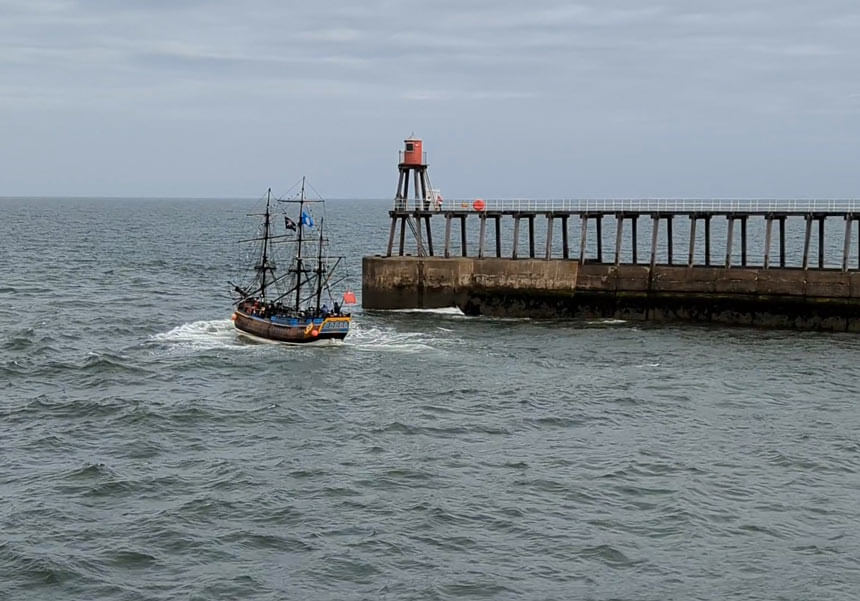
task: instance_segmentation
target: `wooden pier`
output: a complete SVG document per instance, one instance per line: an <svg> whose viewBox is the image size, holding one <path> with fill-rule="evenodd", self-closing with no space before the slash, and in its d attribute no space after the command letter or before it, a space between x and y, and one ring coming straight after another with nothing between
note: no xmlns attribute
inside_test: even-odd
<svg viewBox="0 0 860 601"><path fill-rule="evenodd" d="M411 206L399 196L391 212L386 254L363 258L363 306L368 309L430 308L456 305L468 314L540 317L609 317L634 320L690 321L820 330L860 332L860 203L851 201L503 201L460 202L441 210L432 210L428 203L417 201Z"/></svg>
<svg viewBox="0 0 860 601"><path fill-rule="evenodd" d="M771 268L825 269L829 234L833 238L834 223L840 223L838 267L845 271L860 268L860 201L720 201L654 200L632 201L483 201L480 211L467 202L456 202L453 209L431 210L427 202L411 208L400 199L392 211L386 256L462 256L508 258L575 259L583 263L644 264L740 267L754 265ZM802 229L802 245L791 250L786 243L789 226ZM757 228L753 233L761 248L755 255L751 251L751 225ZM643 250L641 233L645 229L651 244ZM614 235L607 241L607 224L614 229ZM714 224L722 225L719 238L714 233ZM577 234L577 244L571 247L572 233ZM451 239L456 227L459 241ZM684 231L683 240L678 238L679 229ZM441 241L437 239L443 221ZM477 228L468 227L471 222L477 222ZM817 253L812 254L814 240Z"/></svg>

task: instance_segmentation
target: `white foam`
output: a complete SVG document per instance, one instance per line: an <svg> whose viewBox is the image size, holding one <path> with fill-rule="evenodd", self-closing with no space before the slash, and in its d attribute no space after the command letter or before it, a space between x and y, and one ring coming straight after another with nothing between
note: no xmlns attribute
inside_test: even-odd
<svg viewBox="0 0 860 601"><path fill-rule="evenodd" d="M397 313L423 313L454 316L466 316L457 306L452 307L432 308L426 309L415 308L413 309L396 309L390 310L390 312Z"/></svg>
<svg viewBox="0 0 860 601"><path fill-rule="evenodd" d="M361 351L415 353L439 351L441 346L451 342L451 331L434 332L420 331L403 332L391 327L362 325L360 321L353 321L347 337L342 341L336 341L332 344L321 344L316 346L344 346ZM256 342L284 345L284 343L259 338L236 330L230 320L212 320L186 323L165 332L156 334L151 337L153 341L170 346L172 350L179 352L193 352L217 349L232 349L239 350L251 348L245 341L251 339ZM293 346L308 346L316 343L307 343Z"/></svg>
<svg viewBox="0 0 860 601"><path fill-rule="evenodd" d="M389 327L362 327L359 323L353 322L350 332L343 343L358 350L412 353L424 352L434 350L434 346L428 344L433 340L423 332L399 332Z"/></svg>
<svg viewBox="0 0 860 601"><path fill-rule="evenodd" d="M218 348L238 348L242 346L238 340L235 329L231 320L221 320L200 321L183 324L163 333L159 333L152 336L152 340L195 350L204 350Z"/></svg>

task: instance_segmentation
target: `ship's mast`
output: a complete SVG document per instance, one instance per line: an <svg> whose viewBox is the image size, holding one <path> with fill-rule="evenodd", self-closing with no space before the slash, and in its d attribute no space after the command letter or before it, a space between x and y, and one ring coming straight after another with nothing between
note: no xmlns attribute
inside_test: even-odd
<svg viewBox="0 0 860 601"><path fill-rule="evenodd" d="M301 282L303 274L302 263L302 241L304 214L303 206L304 202L305 176L303 177L301 190L299 207L298 234L296 260L296 283L295 287L296 295L295 309L297 313L300 309L301 299Z"/></svg>
<svg viewBox="0 0 860 601"><path fill-rule="evenodd" d="M320 310L323 281L322 275L323 271L323 231L324 219L321 217L319 231L320 229L319 245L317 269L316 268L317 276L316 305L317 315Z"/></svg>
<svg viewBox="0 0 860 601"><path fill-rule="evenodd" d="M264 217L264 228L261 263L256 267L260 272L260 292L261 298L265 299L266 279L266 270L269 268L268 263L268 245L270 225L270 204L271 188L269 188L267 192L267 200L266 209Z"/></svg>

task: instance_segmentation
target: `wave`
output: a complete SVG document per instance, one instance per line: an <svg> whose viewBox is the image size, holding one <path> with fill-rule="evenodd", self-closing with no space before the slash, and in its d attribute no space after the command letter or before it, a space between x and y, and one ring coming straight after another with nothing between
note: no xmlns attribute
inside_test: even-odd
<svg viewBox="0 0 860 601"><path fill-rule="evenodd" d="M4 340L0 341L0 349L14 352L25 350L38 343L36 332L33 327L27 327L15 331L9 332Z"/></svg>
<svg viewBox="0 0 860 601"><path fill-rule="evenodd" d="M247 347L237 335L236 331L229 319L208 320L185 323L166 332L154 334L151 338L152 341L183 350L200 351L218 349L235 349Z"/></svg>
<svg viewBox="0 0 860 601"><path fill-rule="evenodd" d="M619 325L628 323L627 320L611 318L603 318L601 319L591 320L587 320L586 323L588 325Z"/></svg>
<svg viewBox="0 0 860 601"><path fill-rule="evenodd" d="M116 374L124 373L147 374L151 372L149 370L137 364L131 359L125 356L108 352L89 352L82 361L70 365L70 367L77 370ZM67 365L58 362L56 364L57 368L62 368Z"/></svg>
<svg viewBox="0 0 860 601"><path fill-rule="evenodd" d="M440 346L460 342L458 338L452 336L457 330L450 328L436 327L431 331L399 331L395 327L382 325L369 325L361 320L353 320L349 334L342 343L317 345L303 344L301 348L337 348L348 347L359 350L416 353L431 350L438 350ZM174 327L168 331L155 334L150 337L150 342L166 346L169 350L194 352L223 349L239 350L260 346L256 342L272 343L280 347L284 344L253 337L246 337L237 331L229 319L190 322ZM435 314L455 317L466 317L456 307L435 309L396 310L403 313L414 312Z"/></svg>
<svg viewBox="0 0 860 601"><path fill-rule="evenodd" d="M399 332L391 327L364 326L354 322L349 334L343 344L360 350L416 353L436 349L431 343L440 339L429 336L424 332Z"/></svg>
<svg viewBox="0 0 860 601"><path fill-rule="evenodd" d="M87 417L92 418L100 418L109 417L127 411L132 404L116 397L110 397L105 399L87 398L69 398L64 395L59 399L51 395L43 394L20 406L10 409L7 418L14 421L19 420L27 421L32 420L39 420L51 417L64 418L62 419Z"/></svg>
<svg viewBox="0 0 860 601"><path fill-rule="evenodd" d="M0 542L0 564L8 569L8 574L13 575L4 584L17 588L22 592L38 586L56 587L71 581L80 581L84 576L73 561L60 555L38 549L31 545L9 542Z"/></svg>
<svg viewBox="0 0 860 601"><path fill-rule="evenodd" d="M462 317L467 317L458 307L454 306L453 307L431 308L426 309L418 308L396 309L386 310L387 312L396 313L422 313L453 316Z"/></svg>

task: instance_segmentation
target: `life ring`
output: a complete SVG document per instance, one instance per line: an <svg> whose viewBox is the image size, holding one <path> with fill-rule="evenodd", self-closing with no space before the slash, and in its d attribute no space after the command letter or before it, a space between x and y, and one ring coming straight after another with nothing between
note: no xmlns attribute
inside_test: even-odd
<svg viewBox="0 0 860 601"><path fill-rule="evenodd" d="M472 207L477 211L483 211L486 207L486 205L485 201L480 198L478 198L472 203Z"/></svg>

